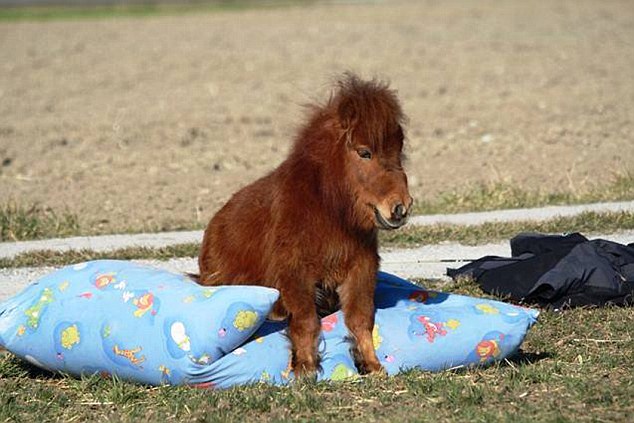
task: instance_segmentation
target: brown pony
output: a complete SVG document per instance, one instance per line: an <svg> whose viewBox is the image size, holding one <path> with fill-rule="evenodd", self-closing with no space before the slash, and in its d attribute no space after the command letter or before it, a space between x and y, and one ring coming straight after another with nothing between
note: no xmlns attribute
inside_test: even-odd
<svg viewBox="0 0 634 423"><path fill-rule="evenodd" d="M326 105L312 106L308 120L299 132L288 158L273 172L238 191L212 219L205 232L199 259L200 283L206 285L235 284L258 284L278 289L281 295L271 315L289 318L289 332L293 353L293 368L297 376L312 374L318 367L317 347L320 324L316 308L316 292L336 292L349 330L356 342L356 353L363 371L377 372L382 370L373 346L374 306L373 297L379 261L377 235L378 229L394 229L403 225L413 201L408 192L406 175L402 168L403 129L401 125L404 119L397 97L385 84L375 81L363 81L351 74L344 74Z"/></svg>

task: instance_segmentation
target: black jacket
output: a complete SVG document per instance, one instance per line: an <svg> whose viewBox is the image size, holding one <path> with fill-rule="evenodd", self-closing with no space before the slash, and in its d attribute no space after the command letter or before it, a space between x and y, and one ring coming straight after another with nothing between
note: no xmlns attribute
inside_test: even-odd
<svg viewBox="0 0 634 423"><path fill-rule="evenodd" d="M471 277L479 284L485 292L507 295L512 299L557 308L572 306L615 304L621 305L634 304L634 243L627 246L601 239L590 241L582 235L575 233L563 236L523 233L511 239L512 258L489 256L481 258L457 269L447 269L447 275L455 279L461 277Z"/></svg>

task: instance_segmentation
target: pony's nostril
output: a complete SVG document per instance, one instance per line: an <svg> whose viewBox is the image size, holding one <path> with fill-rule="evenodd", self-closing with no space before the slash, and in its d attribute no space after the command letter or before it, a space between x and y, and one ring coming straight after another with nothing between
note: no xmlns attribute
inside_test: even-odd
<svg viewBox="0 0 634 423"><path fill-rule="evenodd" d="M405 208L402 204L398 204L394 209L393 216L395 220L402 220L406 213L406 209Z"/></svg>

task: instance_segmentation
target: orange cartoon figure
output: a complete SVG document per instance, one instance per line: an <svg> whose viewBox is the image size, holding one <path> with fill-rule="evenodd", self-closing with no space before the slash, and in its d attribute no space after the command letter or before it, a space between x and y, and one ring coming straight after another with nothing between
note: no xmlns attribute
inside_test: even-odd
<svg viewBox="0 0 634 423"><path fill-rule="evenodd" d="M151 292L147 292L147 293L138 298L133 298L133 304L138 308L134 312L134 317L142 317L146 313L152 309L154 302L154 296Z"/></svg>
<svg viewBox="0 0 634 423"><path fill-rule="evenodd" d="M116 355L122 357L130 361L131 364L138 366L145 361L145 356L137 357L137 355L142 349L141 347L137 347L133 349L122 349L117 346L119 345L114 345L112 352Z"/></svg>
<svg viewBox="0 0 634 423"><path fill-rule="evenodd" d="M94 283L95 287L99 289L103 289L105 288L116 281L115 277L115 273L107 273L105 274L100 274L96 276Z"/></svg>
<svg viewBox="0 0 634 423"><path fill-rule="evenodd" d="M476 347L476 353L480 358L481 362L488 360L490 358L499 356L500 350L498 343L494 340L482 340Z"/></svg>

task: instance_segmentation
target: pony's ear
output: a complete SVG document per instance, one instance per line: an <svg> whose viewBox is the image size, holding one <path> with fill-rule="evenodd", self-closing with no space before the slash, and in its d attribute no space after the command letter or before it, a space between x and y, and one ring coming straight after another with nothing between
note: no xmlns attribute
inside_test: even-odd
<svg viewBox="0 0 634 423"><path fill-rule="evenodd" d="M358 117L356 112L352 103L349 99L342 99L337 106L337 116L339 123L340 127L345 131L349 131L353 130L356 126L358 121Z"/></svg>

